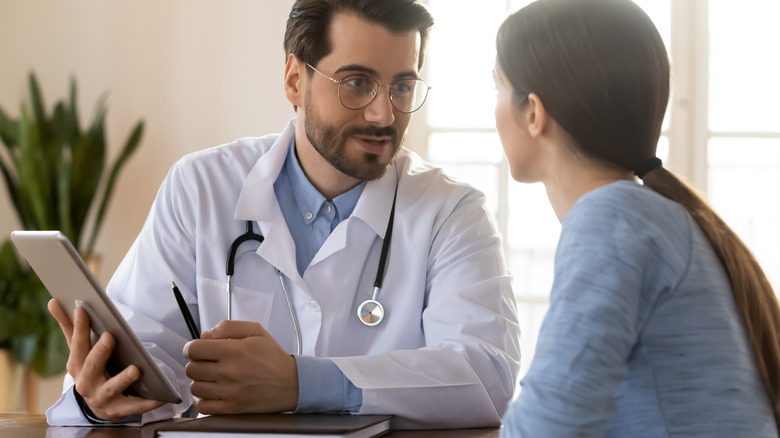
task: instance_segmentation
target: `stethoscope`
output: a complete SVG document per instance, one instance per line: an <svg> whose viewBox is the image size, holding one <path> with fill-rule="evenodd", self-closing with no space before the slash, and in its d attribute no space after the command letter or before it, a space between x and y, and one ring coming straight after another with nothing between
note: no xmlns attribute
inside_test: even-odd
<svg viewBox="0 0 780 438"><path fill-rule="evenodd" d="M395 192L384 240L382 245L372 297L359 305L357 309L357 316L360 321L367 326L377 326L384 318L385 312L381 303L377 300L377 296L382 286L392 234L398 187L398 182L396 182ZM227 287L227 319L232 320L232 279L237 251L240 245L248 241L255 241L261 244L264 240L263 235L253 232L253 224L252 220L246 220L246 232L237 237L230 245L226 263ZM284 280L284 276L279 269L276 269L286 300L296 334L297 346L297 354L302 355L301 340L301 334L296 315Z"/></svg>

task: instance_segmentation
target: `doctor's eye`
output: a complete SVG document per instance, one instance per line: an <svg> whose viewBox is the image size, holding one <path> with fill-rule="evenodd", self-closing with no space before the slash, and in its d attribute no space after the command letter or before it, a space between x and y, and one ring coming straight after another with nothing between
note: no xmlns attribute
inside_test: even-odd
<svg viewBox="0 0 780 438"><path fill-rule="evenodd" d="M402 96L410 94L414 89L417 81L413 80L400 80L392 84L392 91L394 95L398 96Z"/></svg>
<svg viewBox="0 0 780 438"><path fill-rule="evenodd" d="M342 80L340 85L342 86L343 90L352 93L370 94L376 87L376 81L370 77L362 76L349 76Z"/></svg>

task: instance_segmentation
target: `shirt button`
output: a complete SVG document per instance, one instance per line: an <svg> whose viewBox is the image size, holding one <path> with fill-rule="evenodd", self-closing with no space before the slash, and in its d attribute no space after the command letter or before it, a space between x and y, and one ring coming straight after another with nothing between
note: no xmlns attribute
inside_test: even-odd
<svg viewBox="0 0 780 438"><path fill-rule="evenodd" d="M305 215L306 220L311 220L313 216L313 213L311 212L307 212Z"/></svg>
<svg viewBox="0 0 780 438"><path fill-rule="evenodd" d="M332 211L332 207L330 205L326 205L325 207L325 211L326 213L330 213Z"/></svg>
<svg viewBox="0 0 780 438"><path fill-rule="evenodd" d="M314 301L310 301L309 303L309 307L315 312L319 312L319 305Z"/></svg>

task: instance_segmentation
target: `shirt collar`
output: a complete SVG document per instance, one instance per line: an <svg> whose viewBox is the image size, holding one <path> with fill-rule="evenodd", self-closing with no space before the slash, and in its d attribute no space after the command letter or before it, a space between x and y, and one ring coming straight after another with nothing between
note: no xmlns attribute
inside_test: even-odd
<svg viewBox="0 0 780 438"><path fill-rule="evenodd" d="M293 138L289 147L285 165L283 170L287 175L292 192L300 213L305 223L310 224L322 210L322 206L328 199L317 190L305 175L295 153L295 139ZM339 216L336 220L337 223L351 215L367 182L363 181L355 187L333 199L333 203Z"/></svg>
<svg viewBox="0 0 780 438"><path fill-rule="evenodd" d="M273 184L268 184L268 180L275 181L284 167L294 135L296 120L292 119L287 125L281 134L258 160L245 179L237 204L235 218L241 220L256 220L262 223L272 221L277 215L279 208L274 192ZM383 239L392 203L393 195L400 176L409 171L406 151L402 149L394 163L383 177L360 185L344 195L354 196L358 199L353 210L349 212L339 206L341 217L352 216L360 219L371 227ZM403 199L403 187L399 187L399 199Z"/></svg>

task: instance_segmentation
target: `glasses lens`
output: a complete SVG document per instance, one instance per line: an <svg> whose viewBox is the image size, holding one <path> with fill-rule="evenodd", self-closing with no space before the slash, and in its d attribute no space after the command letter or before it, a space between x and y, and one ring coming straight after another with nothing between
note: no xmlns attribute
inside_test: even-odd
<svg viewBox="0 0 780 438"><path fill-rule="evenodd" d="M368 76L353 75L345 78L339 83L339 96L342 103L347 109L359 109L368 105L377 93L378 85L376 80Z"/></svg>
<svg viewBox="0 0 780 438"><path fill-rule="evenodd" d="M397 81L392 84L390 93L393 106L399 111L407 113L413 112L419 109L426 100L429 86L422 79L409 79L407 80L401 80Z"/></svg>
<svg viewBox="0 0 780 438"><path fill-rule="evenodd" d="M370 104L378 92L379 83L373 77L360 75L350 75L339 82L339 97L343 105L349 109L360 109ZM390 98L393 106L396 110L406 113L410 113L419 109L426 100L429 88L426 82L420 79L405 79L397 81L390 85Z"/></svg>

